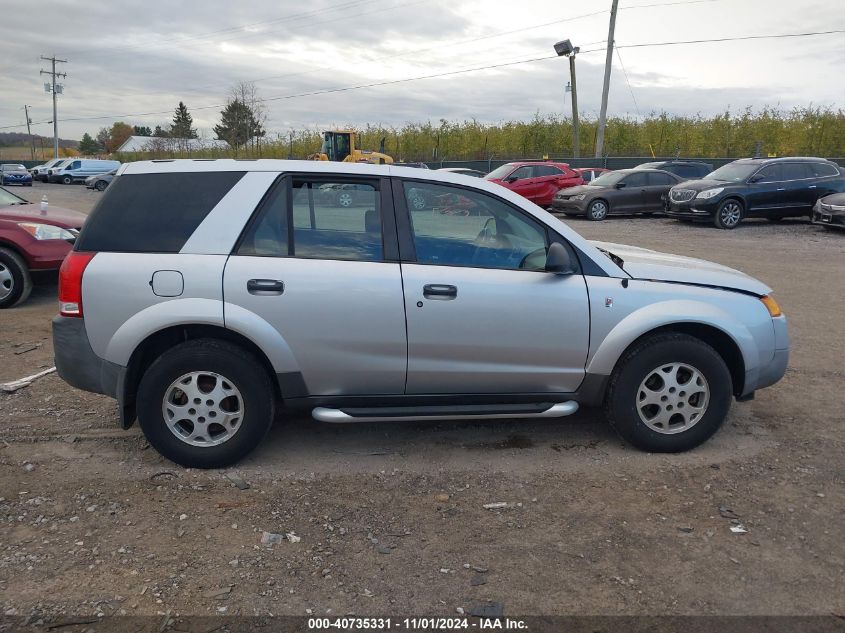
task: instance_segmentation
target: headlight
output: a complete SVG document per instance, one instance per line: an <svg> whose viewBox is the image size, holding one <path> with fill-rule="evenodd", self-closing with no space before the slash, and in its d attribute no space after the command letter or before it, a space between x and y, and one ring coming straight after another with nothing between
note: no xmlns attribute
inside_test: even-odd
<svg viewBox="0 0 845 633"><path fill-rule="evenodd" d="M579 194L574 196L573 195L571 199L578 200L584 200L587 194L583 193L581 194Z"/></svg>
<svg viewBox="0 0 845 633"><path fill-rule="evenodd" d="M37 240L48 240L52 239L73 240L76 236L72 232L57 226L45 224L31 223L18 223L19 226L31 235Z"/></svg>
<svg viewBox="0 0 845 633"><path fill-rule="evenodd" d="M696 195L696 199L705 199L703 200L709 199L721 193L725 188L714 188L712 189L708 189L700 192Z"/></svg>

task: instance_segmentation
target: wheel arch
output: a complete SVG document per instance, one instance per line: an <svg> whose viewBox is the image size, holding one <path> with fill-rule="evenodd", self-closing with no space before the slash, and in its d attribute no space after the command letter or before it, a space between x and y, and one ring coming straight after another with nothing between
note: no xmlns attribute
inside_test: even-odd
<svg viewBox="0 0 845 633"><path fill-rule="evenodd" d="M270 379L277 400L282 401L282 394L274 367L267 356L258 345L243 334L219 325L195 323L175 325L158 330L150 334L137 345L131 355L117 396L121 411L121 418L124 428L129 428L135 419L135 406L137 390L142 377L151 364L163 353L175 346L190 340L203 339L213 339L225 341L237 345L255 356Z"/></svg>
<svg viewBox="0 0 845 633"><path fill-rule="evenodd" d="M690 322L678 322L661 326L640 335L625 348L619 358L624 358L628 350L639 344L642 340L655 335L670 333L684 334L700 340L711 346L719 355L725 363L731 375L733 395L738 396L742 394L745 381L745 362L741 350L736 342L729 334L715 326L709 324Z"/></svg>
<svg viewBox="0 0 845 633"><path fill-rule="evenodd" d="M747 372L759 365L758 344L748 328L725 311L712 305L696 301L667 301L653 304L629 314L611 329L588 359L586 373L610 376L628 350L646 337L661 333L674 332L686 334L702 340L716 350L728 366L732 379L732 388L735 395L741 395L744 389Z"/></svg>

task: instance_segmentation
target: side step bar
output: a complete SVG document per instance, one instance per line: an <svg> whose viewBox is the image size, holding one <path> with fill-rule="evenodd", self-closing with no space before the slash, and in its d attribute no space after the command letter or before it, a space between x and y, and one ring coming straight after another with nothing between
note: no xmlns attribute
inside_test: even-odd
<svg viewBox="0 0 845 633"><path fill-rule="evenodd" d="M374 422L395 420L402 421L453 420L482 419L529 418L551 418L567 416L575 413L578 409L578 403L573 401L558 403L547 403L512 405L472 405L370 408L346 408L342 409L319 407L313 409L312 415L315 420L331 423Z"/></svg>

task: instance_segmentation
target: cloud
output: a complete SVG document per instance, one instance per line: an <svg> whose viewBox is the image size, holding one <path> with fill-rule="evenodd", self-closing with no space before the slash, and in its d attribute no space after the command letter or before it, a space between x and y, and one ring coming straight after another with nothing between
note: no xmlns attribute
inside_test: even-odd
<svg viewBox="0 0 845 633"><path fill-rule="evenodd" d="M532 118L535 112L569 115L570 102L563 89L569 78L566 59L554 59L496 69L321 95L282 98L309 92L395 80L548 55L553 42L570 36L577 45L598 42L607 36L607 16L575 17L605 8L610 2L581 3L581 11L554 0L537 0L516 10L513 3L472 0L314 0L309 3L258 0L248 3L208 0L200 4L146 0L93 4L82 10L71 0L42 0L37 20L28 12L6 14L0 26L0 40L4 41L0 126L23 123L22 103L33 105L32 119L44 122L52 117L50 96L43 92L39 55L53 53L68 59L65 95L60 96L60 135L75 138L118 120L149 125L168 124L178 100L186 101L200 130L209 136L219 116L219 105L236 81L256 79L260 96L275 99L266 103L269 132L286 134L289 128L376 123L398 126L410 121L476 119L487 122ZM841 95L831 78L843 59L838 37L712 45L620 49L640 113L715 114L731 108L780 104L783 108L812 103L841 104ZM616 39L619 44L833 28L839 18L840 0L717 0L707 3L620 12ZM595 116L599 107L604 55L601 50L577 57L579 100L582 116ZM609 113L636 116L637 110L618 60L614 58ZM49 125L38 125L35 131L49 134Z"/></svg>

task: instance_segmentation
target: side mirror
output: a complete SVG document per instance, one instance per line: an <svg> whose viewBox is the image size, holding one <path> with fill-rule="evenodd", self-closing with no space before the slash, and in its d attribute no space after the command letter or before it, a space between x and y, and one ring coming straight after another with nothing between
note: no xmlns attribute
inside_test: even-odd
<svg viewBox="0 0 845 633"><path fill-rule="evenodd" d="M759 174L750 178L748 182L752 184L760 182L764 179L764 176Z"/></svg>
<svg viewBox="0 0 845 633"><path fill-rule="evenodd" d="M615 188L617 189L621 189L627 186L625 182L619 182L615 184Z"/></svg>
<svg viewBox="0 0 845 633"><path fill-rule="evenodd" d="M547 254L545 271L561 275L566 275L574 273L576 268L570 256L568 249L558 242L553 242L549 248Z"/></svg>
<svg viewBox="0 0 845 633"><path fill-rule="evenodd" d="M510 183L512 183L518 180L518 177L512 176L507 176L509 177L505 178L505 182Z"/></svg>

